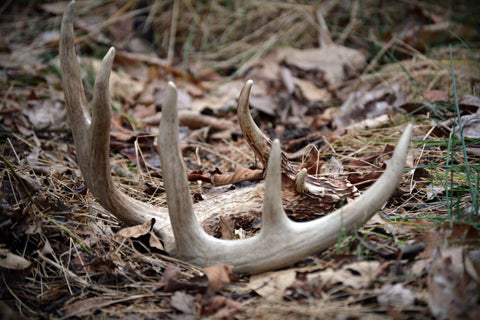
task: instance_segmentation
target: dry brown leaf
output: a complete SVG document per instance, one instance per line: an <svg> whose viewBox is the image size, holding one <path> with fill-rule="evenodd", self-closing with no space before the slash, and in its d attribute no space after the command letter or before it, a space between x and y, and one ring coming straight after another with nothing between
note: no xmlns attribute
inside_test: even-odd
<svg viewBox="0 0 480 320"><path fill-rule="evenodd" d="M296 277L297 270L293 269L288 269L286 270L264 273L252 276L248 284L248 288L254 291L261 296L270 301L277 302L282 302L284 298L286 289L288 287L295 281Z"/></svg>
<svg viewBox="0 0 480 320"><path fill-rule="evenodd" d="M149 233L152 229L156 219L152 219L140 225L124 228L120 230L116 233L115 237L128 238L137 238L141 236L143 236Z"/></svg>
<svg viewBox="0 0 480 320"><path fill-rule="evenodd" d="M257 181L263 179L263 170L258 169L254 169L254 170L246 168L242 166L238 166L233 174L216 174L212 175L211 180L214 186L219 186L238 183L246 181Z"/></svg>
<svg viewBox="0 0 480 320"><path fill-rule="evenodd" d="M165 269L162 275L162 277L159 284L163 285L165 293L166 292L170 292L177 291L178 287L178 283L179 283L182 277L182 274L181 269L178 265L170 264L165 268Z"/></svg>
<svg viewBox="0 0 480 320"><path fill-rule="evenodd" d="M1 312L2 320L16 320L24 318L22 317L21 317L17 311L14 311L13 306L11 306L5 301L0 301L0 308Z"/></svg>
<svg viewBox="0 0 480 320"><path fill-rule="evenodd" d="M154 232L150 232L149 243L150 247L160 250L165 251L165 249L161 242L157 236Z"/></svg>
<svg viewBox="0 0 480 320"><path fill-rule="evenodd" d="M229 265L222 264L218 264L213 266L207 267L203 270L209 281L209 285L207 291L211 293L222 289L225 285L230 283L233 276L233 266Z"/></svg>

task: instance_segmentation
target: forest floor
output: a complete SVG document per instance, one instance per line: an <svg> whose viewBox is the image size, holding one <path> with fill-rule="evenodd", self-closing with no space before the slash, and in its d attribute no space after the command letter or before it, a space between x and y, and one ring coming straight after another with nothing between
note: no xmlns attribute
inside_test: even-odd
<svg viewBox="0 0 480 320"><path fill-rule="evenodd" d="M181 148L195 202L223 191L211 183L211 172L227 175L241 168L258 168L259 163L245 142L236 117L237 97L248 78L254 81L250 103L253 119L270 139L278 138L288 159L311 174L348 180L363 192L383 173L394 145L409 122L414 125L405 171L396 192L378 214L351 235L340 235L337 244L284 269L253 275L234 274L224 264L202 269L176 259L153 243L150 228L131 229L99 205L82 180L66 112L58 54L60 20L68 2L7 1L0 9L0 319L38 318L241 319L424 319L480 319L480 222L479 217L480 131L480 5L472 0L449 6L426 1L295 1L87 1L77 1L75 12L76 43L87 100L92 97L94 80L103 56L111 45L117 49L110 84L113 110L110 149L112 176L118 188L135 199L166 208L161 165L156 143L164 90L170 80L179 88L178 110L184 115L180 130ZM250 236L259 226L240 227L221 220L221 238ZM228 189L242 189L252 183L232 183Z"/></svg>

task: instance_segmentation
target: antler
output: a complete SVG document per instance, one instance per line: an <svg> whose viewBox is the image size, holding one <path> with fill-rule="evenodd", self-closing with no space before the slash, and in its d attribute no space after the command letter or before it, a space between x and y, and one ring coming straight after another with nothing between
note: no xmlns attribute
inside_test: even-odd
<svg viewBox="0 0 480 320"><path fill-rule="evenodd" d="M177 92L174 84L170 82L166 88L159 138L159 149L167 197L168 212L171 224L170 228L165 208L156 208L127 196L116 188L110 174L109 158L109 133L111 113L108 81L116 49L111 48L103 60L94 88L91 117L88 109L75 52L73 38L73 0L67 8L63 18L60 42L60 57L67 110L81 172L89 189L102 206L127 224L138 224L152 218L156 218L155 230L161 237L169 253L199 266L206 266L221 262L233 265L236 272L252 274L288 265L309 255L323 250L334 244L342 231L349 232L366 222L384 203L391 196L402 175L411 133L411 124L407 127L399 141L386 171L364 194L347 205L324 217L311 222L294 222L287 217L282 205L282 190L288 189L290 194L294 193L298 203L306 199L312 199L318 206L321 199L342 201L331 180L312 177L293 168L281 151L278 140L272 142L265 137L254 123L248 111L248 98L252 84L249 80L240 94L239 105L239 117L242 130L251 147L267 168L263 209L263 228L257 236L241 240L220 240L209 235L203 230L194 213L185 169L178 142ZM202 201L202 213L211 212L212 202ZM353 186L347 184L343 190L357 191ZM282 184L292 184L291 188L281 188ZM201 206L196 204L195 211Z"/></svg>

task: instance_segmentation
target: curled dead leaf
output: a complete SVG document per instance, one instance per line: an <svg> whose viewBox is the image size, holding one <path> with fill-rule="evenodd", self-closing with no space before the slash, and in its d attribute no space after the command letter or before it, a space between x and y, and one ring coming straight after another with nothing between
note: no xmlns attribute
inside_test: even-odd
<svg viewBox="0 0 480 320"><path fill-rule="evenodd" d="M211 181L215 186L219 186L238 183L246 181L257 181L263 179L263 170L257 169L253 170L240 166L238 166L233 174L225 175L216 174L212 175Z"/></svg>

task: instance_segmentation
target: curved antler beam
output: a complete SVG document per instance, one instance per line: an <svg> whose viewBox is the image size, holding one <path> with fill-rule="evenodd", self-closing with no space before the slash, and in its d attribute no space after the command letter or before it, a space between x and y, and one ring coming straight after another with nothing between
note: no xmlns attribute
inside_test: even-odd
<svg viewBox="0 0 480 320"><path fill-rule="evenodd" d="M126 223L132 225L140 224L153 218L157 221L154 226L161 237L167 250L174 248L174 241L166 210L160 210L152 206L129 197L116 188L111 177L109 159L110 124L111 116L109 85L109 80L116 49L111 48L103 59L94 87L91 116L85 95L78 62L75 53L73 23L73 14L74 0L67 7L62 22L59 53L68 119L71 126L78 163L86 184L94 196L104 208Z"/></svg>
<svg viewBox="0 0 480 320"><path fill-rule="evenodd" d="M173 83L169 83L166 98L169 102L161 120L159 140L161 161L164 172L168 207L176 242L176 256L198 265L205 266L220 262L232 264L236 272L253 274L286 266L309 255L326 249L336 242L342 231L351 232L371 218L389 198L394 191L402 175L411 133L411 124L407 127L399 141L386 171L364 194L349 204L322 218L308 222L293 222L286 215L283 209L281 195L281 152L278 140L274 141L268 161L263 214L263 228L257 236L242 240L222 240L212 237L205 233L196 220L188 193L188 183L183 165L183 160L180 153L178 141L172 141L178 134L178 117L176 109L176 91Z"/></svg>
<svg viewBox="0 0 480 320"><path fill-rule="evenodd" d="M292 206L298 208L302 203L309 202L310 206L324 207L328 212L340 205L344 202L346 198L354 198L359 196L359 193L355 186L347 181L325 177L318 177L307 174L305 170L299 170L293 167L283 152L281 152L282 180L288 187L282 189L284 198L298 198L298 201L293 201ZM272 143L261 131L255 123L249 111L249 97L253 83L253 80L248 80L241 92L238 103L238 114L239 124L247 142L256 155L265 167L267 167ZM287 190L291 194L294 190L298 195L293 197L286 194Z"/></svg>
<svg viewBox="0 0 480 320"><path fill-rule="evenodd" d="M280 151L279 141L270 142L255 125L248 111L248 97L253 82L248 81L240 96L239 105L239 118L248 120L247 127L242 125L243 132L252 147L267 168L263 213L263 228L257 236L243 240L226 241L209 236L201 227L195 215L178 141L177 91L173 83L168 84L165 95L164 112L160 126L159 145L166 190L168 211L171 223L170 227L165 209L156 208L127 196L116 188L110 174L109 158L110 98L108 83L115 51L112 47L103 60L94 88L91 117L88 108L80 75L80 68L76 58L73 39L73 1L67 8L62 23L60 46L60 58L68 116L71 127L80 168L89 189L102 206L127 224L138 224L155 217L158 222L154 226L162 239L168 252L199 266L205 266L221 262L233 265L236 272L256 273L285 266L327 248L336 241L342 230L349 231L353 230L369 219L393 193L402 174L412 129L409 125L400 139L387 169L378 181L359 198L329 215L317 220L303 223L293 222L286 216L282 205L281 186L284 182L293 183L293 189L319 200L325 195L322 189L317 196L309 183L314 182L313 188L328 188L322 179L309 176L293 168ZM207 208L211 203L204 201L203 208Z"/></svg>

